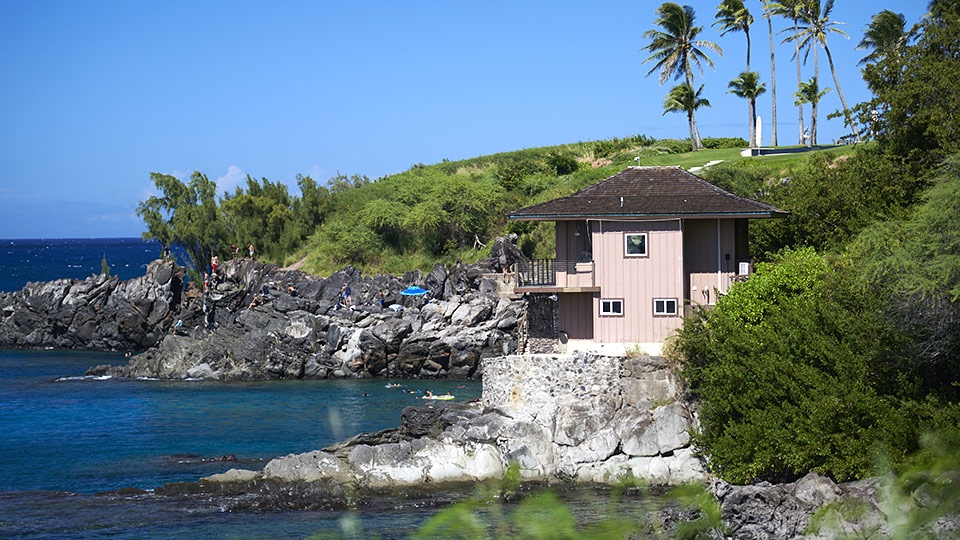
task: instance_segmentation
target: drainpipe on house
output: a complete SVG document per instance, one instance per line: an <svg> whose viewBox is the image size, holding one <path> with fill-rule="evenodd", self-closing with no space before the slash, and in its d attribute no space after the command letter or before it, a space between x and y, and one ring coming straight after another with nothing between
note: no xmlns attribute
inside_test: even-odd
<svg viewBox="0 0 960 540"><path fill-rule="evenodd" d="M722 264L721 257L722 259L721 248L721 221L718 217L717 222L717 286L718 296L724 293L722 274Z"/></svg>

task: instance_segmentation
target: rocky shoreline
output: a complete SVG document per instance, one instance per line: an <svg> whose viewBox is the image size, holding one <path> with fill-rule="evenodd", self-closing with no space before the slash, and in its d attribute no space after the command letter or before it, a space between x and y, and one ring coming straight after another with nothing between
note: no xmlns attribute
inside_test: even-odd
<svg viewBox="0 0 960 540"><path fill-rule="evenodd" d="M125 366L93 366L87 375L173 379L247 380L289 378L395 377L400 378L477 378L481 359L517 352L518 330L527 303L499 287L494 259L478 265L435 266L428 275L415 270L402 276L365 276L351 266L324 279L248 259L226 261L219 267L218 280L206 293L184 285L184 271L168 259L151 262L144 276L125 281L99 274L80 281L64 279L45 283L28 283L21 291L0 294L0 347L112 350L129 352L133 356ZM348 307L337 304L342 285L351 287L353 303ZM428 290L423 296L404 296L399 293L414 284Z"/></svg>
<svg viewBox="0 0 960 540"><path fill-rule="evenodd" d="M633 478L657 486L704 481L720 503L728 538L828 538L804 533L816 509L848 499L860 502L867 510L860 524L847 531L885 530L887 521L877 502L880 483L875 480L840 485L813 473L791 484L735 486L710 478L689 437L696 422L696 405L684 400L673 371L662 358L643 356L627 358L592 355L519 355L530 299L512 298L499 287L495 265L436 267L428 274L366 277L350 267L324 279L250 260L226 261L219 280L206 294L183 289L183 270L169 260L151 262L145 276L124 282L106 276L28 284L19 292L0 294L0 346L137 351L125 366L94 366L87 374L168 379L254 380L280 378L401 377L483 378L483 399L470 403L437 403L404 409L398 429L357 435L327 448L271 460L260 470L234 469L193 482L165 485L151 491L130 487L107 496L215 497L226 510L343 509L382 501L441 507L467 495L480 482L497 482L514 463L529 489L609 486ZM693 517L675 507L661 511L664 526ZM353 308L336 305L343 283L353 288ZM426 296L404 297L398 294L412 284L427 288ZM384 290L384 306L377 300Z"/></svg>
<svg viewBox="0 0 960 540"><path fill-rule="evenodd" d="M650 357L622 358L587 355L562 356L538 355L494 358L483 361L484 393L480 400L468 403L442 402L404 409L398 428L358 435L316 451L275 458L258 470L236 468L192 482L165 485L153 491L151 496L214 499L230 511L309 510L343 510L382 505L435 507L439 509L470 496L480 483L495 487L512 463L517 465L523 482L522 496L545 488L564 493L582 489L606 493L622 481L655 487L654 494L666 491L661 486L701 481L717 499L728 539L832 538L830 534L806 534L814 513L825 505L855 500L866 508L856 531L886 526L877 502L878 480L838 484L813 472L793 483L734 486L708 476L690 444L689 432L695 417L690 405L679 398L672 372L662 359ZM700 514L661 496L655 520L665 531ZM623 496L642 498L650 493L630 488Z"/></svg>

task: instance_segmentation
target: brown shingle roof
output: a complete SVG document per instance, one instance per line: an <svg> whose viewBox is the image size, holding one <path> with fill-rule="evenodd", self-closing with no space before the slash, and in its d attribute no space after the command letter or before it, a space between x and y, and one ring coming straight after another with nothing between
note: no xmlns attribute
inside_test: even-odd
<svg viewBox="0 0 960 540"><path fill-rule="evenodd" d="M634 220L666 218L731 217L760 218L783 216L785 212L767 204L731 194L678 167L629 167L623 171L571 195L517 210L509 215L509 219L558 221L594 218L612 218Z"/></svg>

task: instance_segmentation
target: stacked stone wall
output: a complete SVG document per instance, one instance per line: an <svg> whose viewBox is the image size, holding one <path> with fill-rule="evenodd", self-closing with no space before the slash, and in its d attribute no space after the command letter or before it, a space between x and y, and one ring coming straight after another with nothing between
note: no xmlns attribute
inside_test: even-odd
<svg viewBox="0 0 960 540"><path fill-rule="evenodd" d="M545 294L533 294L528 297L527 308L527 340L525 352L529 354L547 354L556 353L559 335L559 313L557 307L557 302L552 300Z"/></svg>
<svg viewBox="0 0 960 540"><path fill-rule="evenodd" d="M694 454L689 433L693 421L685 403L680 399L674 374L663 358L646 356L627 358L581 353L574 355L516 355L485 359L483 366L484 387L481 401L485 410L499 410L512 419L514 436L500 441L506 460L519 462L522 475L529 477L559 476L608 483L626 477L642 478L653 483L671 484L705 477L702 465Z"/></svg>

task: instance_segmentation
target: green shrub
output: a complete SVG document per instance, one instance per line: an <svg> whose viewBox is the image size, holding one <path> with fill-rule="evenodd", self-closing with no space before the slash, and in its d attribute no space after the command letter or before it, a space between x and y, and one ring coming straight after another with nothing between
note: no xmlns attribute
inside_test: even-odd
<svg viewBox="0 0 960 540"><path fill-rule="evenodd" d="M547 163L554 169L557 176L564 176L576 172L579 167L579 163L573 156L556 152L551 152L547 157Z"/></svg>
<svg viewBox="0 0 960 540"><path fill-rule="evenodd" d="M736 285L716 303L715 309L685 322L676 343L685 383L701 399L701 429L695 436L696 442L709 457L711 469L733 483L745 483L761 480L784 481L814 470L842 481L871 474L871 450L880 443L902 457L915 448L921 429L938 421L936 401L912 402L880 389L873 361L894 348L897 333L884 322L877 300L857 293L844 269L832 265L809 248L782 253L773 263L760 263L750 280Z"/></svg>
<svg viewBox="0 0 960 540"><path fill-rule="evenodd" d="M738 137L727 137L723 138L710 137L701 139L705 148L710 149L733 148L745 148L749 146L748 140Z"/></svg>
<svg viewBox="0 0 960 540"><path fill-rule="evenodd" d="M689 152L691 148L691 144L688 138L680 140L676 139L661 139L656 142L655 146L671 154L684 153Z"/></svg>

